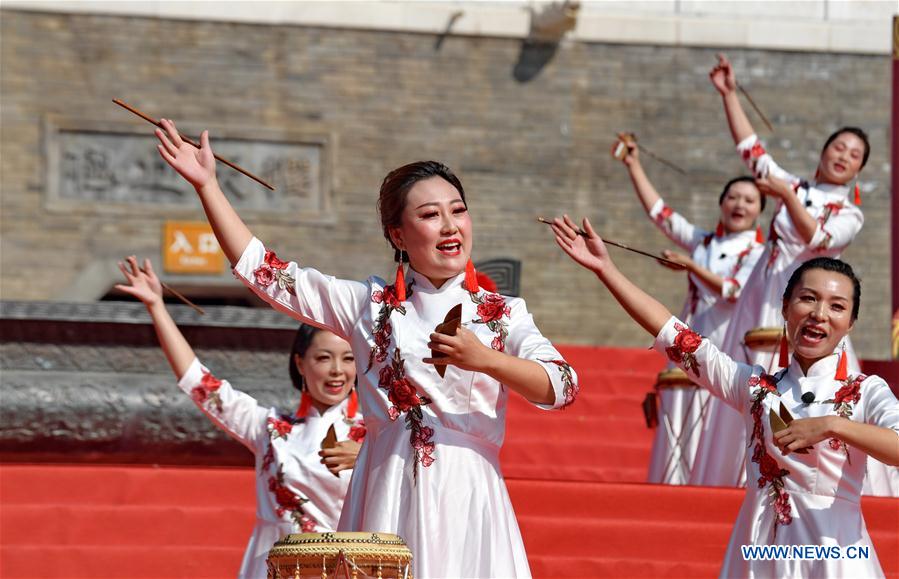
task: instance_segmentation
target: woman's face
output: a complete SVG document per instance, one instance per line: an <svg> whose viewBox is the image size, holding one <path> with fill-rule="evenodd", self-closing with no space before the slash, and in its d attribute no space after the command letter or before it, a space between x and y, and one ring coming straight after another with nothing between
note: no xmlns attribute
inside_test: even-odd
<svg viewBox="0 0 899 579"><path fill-rule="evenodd" d="M739 181L730 186L720 205L721 220L726 232L735 233L748 230L754 227L761 212L761 194L755 185L750 182Z"/></svg>
<svg viewBox="0 0 899 579"><path fill-rule="evenodd" d="M416 183L408 193L400 227L390 229L390 235L396 247L407 252L412 268L429 279L438 288L448 279L463 271L471 254L472 242L472 223L465 204L458 190L441 177L432 177Z"/></svg>
<svg viewBox="0 0 899 579"><path fill-rule="evenodd" d="M316 408L321 412L332 406L341 402L348 396L354 385L356 376L355 358L348 342L329 331L317 331L303 357L294 352L294 362L305 380L306 386Z"/></svg>
<svg viewBox="0 0 899 579"><path fill-rule="evenodd" d="M838 135L825 149L822 153L818 168L818 180L825 183L844 185L851 181L860 172L865 150L864 142L856 134L845 132Z"/></svg>
<svg viewBox="0 0 899 579"><path fill-rule="evenodd" d="M815 361L833 353L839 343L853 327L852 313L853 307L853 283L851 279L842 274L821 269L812 269L806 271L793 290L792 294L784 303L784 315L788 337L793 347L794 356L798 358L800 363L805 362L805 368Z"/></svg>

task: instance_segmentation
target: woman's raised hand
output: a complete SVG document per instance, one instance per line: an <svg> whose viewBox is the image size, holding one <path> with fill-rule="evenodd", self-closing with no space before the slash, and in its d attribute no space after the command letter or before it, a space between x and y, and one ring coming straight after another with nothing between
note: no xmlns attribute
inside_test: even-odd
<svg viewBox="0 0 899 579"><path fill-rule="evenodd" d="M583 231L588 235L585 237L579 234L577 225L566 215L562 218L555 218L552 223L552 227L557 244L576 262L586 268L598 273L612 263L602 239L596 234L587 218L583 218Z"/></svg>
<svg viewBox="0 0 899 579"><path fill-rule="evenodd" d="M162 301L162 286L151 265L149 259L145 259L143 271L138 265L136 257L132 255L126 258L127 265L122 262L117 263L129 284L117 284L115 288L137 298L149 307Z"/></svg>
<svg viewBox="0 0 899 579"><path fill-rule="evenodd" d="M627 133L618 133L618 137L627 149L627 153L622 160L625 166L629 167L640 162L639 157L639 149L637 143Z"/></svg>
<svg viewBox="0 0 899 579"><path fill-rule="evenodd" d="M166 131L156 128L155 134L160 142L157 147L162 158L184 178L198 190L215 180L215 161L208 137L208 131L203 131L200 141L202 146L198 149L182 140L173 122L167 119L162 119L161 123Z"/></svg>
<svg viewBox="0 0 899 579"><path fill-rule="evenodd" d="M710 70L709 77L711 82L716 89L722 96L726 96L736 90L737 85L735 75L731 64L724 54L718 53L718 64Z"/></svg>
<svg viewBox="0 0 899 579"><path fill-rule="evenodd" d="M755 179L755 183L760 192L767 196L782 199L794 193L793 187L786 181L768 174L766 176Z"/></svg>
<svg viewBox="0 0 899 579"><path fill-rule="evenodd" d="M664 250L661 255L666 259L673 262L681 264L685 269L679 268L671 264L661 261L658 262L663 266L676 271L690 271L694 264L693 260L687 255L677 252L669 250Z"/></svg>

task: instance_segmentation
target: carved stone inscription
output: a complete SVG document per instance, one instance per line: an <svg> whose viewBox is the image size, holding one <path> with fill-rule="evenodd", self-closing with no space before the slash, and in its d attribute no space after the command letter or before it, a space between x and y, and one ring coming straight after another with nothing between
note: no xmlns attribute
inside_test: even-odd
<svg viewBox="0 0 899 579"><path fill-rule="evenodd" d="M51 199L109 204L198 205L194 190L161 159L157 151L155 138L143 135L113 132L61 130L55 133L56 167L50 167L58 176L50 193ZM219 162L216 175L223 190L236 208L280 215L317 214L328 210L328 192L323 185L322 143L307 143L219 139L212 142L216 153L272 184L276 190L272 191Z"/></svg>

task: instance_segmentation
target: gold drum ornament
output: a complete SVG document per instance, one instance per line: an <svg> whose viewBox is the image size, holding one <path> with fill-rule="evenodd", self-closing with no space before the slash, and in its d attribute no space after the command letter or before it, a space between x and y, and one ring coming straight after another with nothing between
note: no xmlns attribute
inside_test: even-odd
<svg viewBox="0 0 899 579"><path fill-rule="evenodd" d="M267 560L268 579L326 579L331 578L362 579L367 577L413 579L411 565L412 553L402 538L394 534L371 532L330 532L326 533L313 533L291 534L276 542L269 552Z"/></svg>

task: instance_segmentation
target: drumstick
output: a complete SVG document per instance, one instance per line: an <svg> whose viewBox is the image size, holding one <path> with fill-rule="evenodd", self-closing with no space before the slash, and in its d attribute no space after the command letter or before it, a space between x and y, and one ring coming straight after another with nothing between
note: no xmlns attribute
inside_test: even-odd
<svg viewBox="0 0 899 579"><path fill-rule="evenodd" d="M160 284L163 289L168 291L172 294L178 299L195 310L201 315L205 315L205 312L202 308L195 304L182 294L165 283L160 280ZM147 270L143 267L139 267L140 271L145 274L148 274Z"/></svg>
<svg viewBox="0 0 899 579"><path fill-rule="evenodd" d="M246 170L224 158L214 153L215 159L250 178L254 180L274 192L274 187L265 181ZM118 99L113 99L114 103L129 111L161 129L165 130L160 122L131 106ZM185 142L199 149L200 145L187 137L179 133L179 137Z"/></svg>
<svg viewBox="0 0 899 579"><path fill-rule="evenodd" d="M756 104L748 92L741 84L737 83L737 87L746 98L749 103L759 116L768 129L772 134L775 132L773 126L765 115L761 110Z"/></svg>
<svg viewBox="0 0 899 579"><path fill-rule="evenodd" d="M625 135L630 137L629 141L633 144L642 152L651 158L684 175L688 174L685 170L673 163L655 154L637 141L635 133L617 133L616 136L619 141L625 142Z"/></svg>
<svg viewBox="0 0 899 579"><path fill-rule="evenodd" d="M602 238L602 241L607 244L617 247L645 256L670 265L676 269L686 269L686 266L680 263L637 249L633 248L621 243ZM537 217L537 221L549 225L553 225L553 223L541 217ZM579 228L575 232L582 237L589 237L587 233Z"/></svg>

